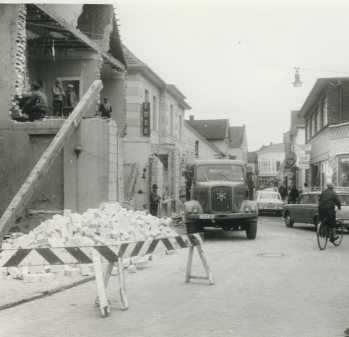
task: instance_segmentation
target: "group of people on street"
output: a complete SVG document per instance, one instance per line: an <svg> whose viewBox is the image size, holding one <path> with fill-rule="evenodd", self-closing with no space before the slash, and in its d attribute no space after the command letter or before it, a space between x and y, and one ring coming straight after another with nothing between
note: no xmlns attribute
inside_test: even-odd
<svg viewBox="0 0 349 337"><path fill-rule="evenodd" d="M282 200L286 201L291 204L296 204L300 198L303 192L307 192L310 190L307 183L304 183L304 187L303 189L300 185L298 189L294 184L290 189L289 187L289 191L282 185L278 188L278 192L279 192L282 199Z"/></svg>
<svg viewBox="0 0 349 337"><path fill-rule="evenodd" d="M41 91L41 86L39 82L35 81L31 84L31 92L23 94L23 97L19 103L19 108L22 109L22 114L28 115L28 119L23 117L18 120L20 121L28 121L33 122L36 120L42 120L46 115L48 107L48 102L46 94ZM52 88L53 102L53 116L63 116L68 117L77 105L78 104L78 100L72 84L67 84L67 90L64 91L61 80L57 79L55 84ZM111 118L112 107L108 101L108 97L104 97L103 103L99 105L99 110L101 113L101 117Z"/></svg>

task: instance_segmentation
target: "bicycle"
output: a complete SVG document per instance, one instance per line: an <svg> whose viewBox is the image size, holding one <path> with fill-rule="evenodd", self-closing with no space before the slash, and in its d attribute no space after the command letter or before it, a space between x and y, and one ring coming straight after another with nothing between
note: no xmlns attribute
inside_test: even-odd
<svg viewBox="0 0 349 337"><path fill-rule="evenodd" d="M317 231L317 240L320 250L324 250L326 248L328 240L337 236L338 236L338 240L332 242L335 246L339 246L341 243L343 239L344 227L343 227L341 219L336 219L336 227L334 228L328 228L326 222L329 218L325 218L318 224Z"/></svg>

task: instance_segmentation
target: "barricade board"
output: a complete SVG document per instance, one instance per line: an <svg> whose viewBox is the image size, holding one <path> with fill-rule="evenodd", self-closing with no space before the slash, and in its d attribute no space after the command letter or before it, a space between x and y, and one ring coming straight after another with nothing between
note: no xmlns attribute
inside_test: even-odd
<svg viewBox="0 0 349 337"><path fill-rule="evenodd" d="M99 252L104 262L117 263L120 259L125 258L152 254L157 251L168 251L202 245L204 241L199 234L189 234L175 237L134 242L122 243L118 245L79 246L67 247L43 248L19 249L0 249L0 267L15 267L41 265L85 264L93 263L92 251L95 250Z"/></svg>

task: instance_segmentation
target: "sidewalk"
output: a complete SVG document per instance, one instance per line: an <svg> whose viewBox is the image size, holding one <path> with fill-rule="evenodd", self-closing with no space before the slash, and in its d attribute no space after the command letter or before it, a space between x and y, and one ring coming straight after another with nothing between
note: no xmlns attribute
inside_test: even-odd
<svg viewBox="0 0 349 337"><path fill-rule="evenodd" d="M82 275L73 278L63 277L49 283L24 283L23 280L13 279L8 280L4 279L0 280L0 289L2 289L1 293L0 302L0 311L17 305L23 303L31 301L51 295L57 292L59 292L93 280L94 280L95 276L80 276Z"/></svg>

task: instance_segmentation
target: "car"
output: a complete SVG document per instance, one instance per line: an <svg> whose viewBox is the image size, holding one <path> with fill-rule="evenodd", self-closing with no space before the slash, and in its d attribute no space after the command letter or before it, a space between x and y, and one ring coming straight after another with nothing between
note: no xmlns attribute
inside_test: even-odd
<svg viewBox="0 0 349 337"><path fill-rule="evenodd" d="M283 210L283 216L287 227L293 227L294 223L301 223L317 225L319 221L318 209L319 197L322 191L323 190L313 190L315 191L304 192L299 199L297 204L285 204ZM340 220L349 232L349 189L335 189L341 203L341 210L336 212L336 218Z"/></svg>
<svg viewBox="0 0 349 337"><path fill-rule="evenodd" d="M262 191L257 191L256 194L255 198L257 202L259 215L263 212L274 213L275 213L280 216L282 215L283 207L284 203L279 193L275 191L269 190L260 190Z"/></svg>
<svg viewBox="0 0 349 337"><path fill-rule="evenodd" d="M278 192L278 189L275 187L267 187L269 188L265 188L264 191L271 191Z"/></svg>

